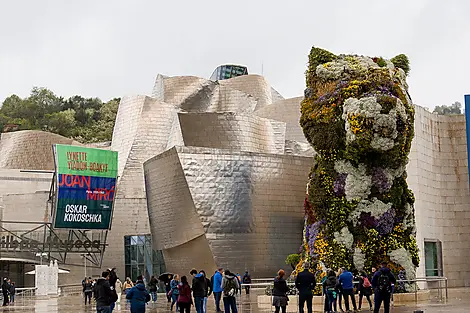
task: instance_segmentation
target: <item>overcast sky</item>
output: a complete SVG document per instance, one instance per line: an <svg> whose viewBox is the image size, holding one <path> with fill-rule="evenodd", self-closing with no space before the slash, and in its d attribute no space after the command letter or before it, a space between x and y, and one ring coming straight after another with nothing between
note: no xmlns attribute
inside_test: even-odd
<svg viewBox="0 0 470 313"><path fill-rule="evenodd" d="M250 73L261 74L262 68L267 79L285 98L303 95L304 77L309 49L313 45L325 48L335 53L351 53L390 58L401 53L407 54L411 60L410 93L415 103L429 107L459 101L463 103L463 95L470 92L470 17L470 1L464 0L323 0L270 0L197 1L159 0L89 0L73 1L20 0L0 2L0 101L12 94L27 96L33 86L47 87L59 95L67 97L77 94L88 97L99 97L104 100L125 95L150 94L157 72L171 76L194 75L208 78L217 65L224 63L247 64Z"/></svg>

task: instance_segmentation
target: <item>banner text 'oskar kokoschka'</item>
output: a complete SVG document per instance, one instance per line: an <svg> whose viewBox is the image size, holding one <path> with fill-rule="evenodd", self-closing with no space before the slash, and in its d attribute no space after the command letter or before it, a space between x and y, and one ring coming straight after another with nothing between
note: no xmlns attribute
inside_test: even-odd
<svg viewBox="0 0 470 313"><path fill-rule="evenodd" d="M109 229L111 223L116 184L118 159L117 152L99 149L88 148L77 146L55 145L55 155L57 182L57 202L54 219L54 228L81 229Z"/></svg>

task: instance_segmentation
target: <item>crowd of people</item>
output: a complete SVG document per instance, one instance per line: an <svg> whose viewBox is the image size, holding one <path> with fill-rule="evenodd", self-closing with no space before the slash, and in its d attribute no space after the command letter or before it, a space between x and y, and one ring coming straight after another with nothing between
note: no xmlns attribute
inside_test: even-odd
<svg viewBox="0 0 470 313"><path fill-rule="evenodd" d="M235 296L240 292L242 283L251 284L251 277L247 271L243 277L238 274L234 274L227 270L219 268L209 280L204 270L198 271L194 269L190 271L191 282L187 279L189 277L169 274L159 278L165 286L166 295L171 311L175 310L184 313L190 313L191 305L195 307L197 313L207 313L207 305L208 299L213 293L215 301L217 313L238 313ZM99 279L85 278L82 283L85 305L91 305L92 298L94 299L97 313L112 313L116 305L120 305L121 295L125 295L127 301L130 305L130 313L145 313L147 304L151 301L156 302L160 283L156 277L152 276L148 284L143 276L138 276L135 285L129 277L122 283L117 276L115 269L109 269L103 272ZM251 289L247 285L244 289L248 295ZM220 309L220 304L223 299L224 312Z"/></svg>
<svg viewBox="0 0 470 313"><path fill-rule="evenodd" d="M327 274L321 282L323 294L325 298L324 304L324 313L331 313L338 312L338 308L342 312L351 312L350 299L354 312L361 311L364 296L368 302L370 311L378 313L383 303L384 313L390 313L390 303L393 296L394 287L396 279L388 267L386 261L378 271L374 267L370 275L363 271L354 276L347 268L341 268L336 272L332 270L327 270ZM295 280L295 286L299 293L299 312L304 313L304 308L306 303L308 313L312 313L312 307L313 291L316 284L315 275L310 272L307 264L304 264L304 271L299 273ZM280 270L274 282L273 299L273 304L276 308L276 313L278 313L281 307L283 313L286 311L287 301L284 301L278 297L284 297L288 300L287 294L288 290L287 286L283 280L284 271ZM357 307L355 296L356 290L359 294L359 302ZM374 305L372 304L371 297L374 293ZM344 311L342 305L344 299L345 311Z"/></svg>
<svg viewBox="0 0 470 313"><path fill-rule="evenodd" d="M16 291L15 282L13 282L8 278L4 278L1 286L3 299L3 305L1 306L7 306L13 303L14 304Z"/></svg>

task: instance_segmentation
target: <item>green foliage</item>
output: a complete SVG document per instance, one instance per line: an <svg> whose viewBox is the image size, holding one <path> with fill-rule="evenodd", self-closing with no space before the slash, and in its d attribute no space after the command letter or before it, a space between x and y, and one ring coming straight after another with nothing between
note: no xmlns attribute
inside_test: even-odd
<svg viewBox="0 0 470 313"><path fill-rule="evenodd" d="M312 48L309 55L309 66L306 74L307 82L307 87L312 87L311 83L309 80L309 78L315 75L316 68L318 65L327 63L332 61L336 59L338 57L337 56L330 52L321 48L313 47Z"/></svg>
<svg viewBox="0 0 470 313"><path fill-rule="evenodd" d="M300 261L301 257L300 254L292 254L288 255L285 261L285 262L287 265L291 265L291 266L294 270L296 266Z"/></svg>
<svg viewBox="0 0 470 313"><path fill-rule="evenodd" d="M111 141L115 120L120 99L116 98L104 103L98 98L84 98L80 96L74 96L67 99L57 96L51 91L45 88L34 87L29 97L22 99L16 95L12 95L5 99L0 109L0 132L7 130L6 125L17 125L12 129L25 130L40 130L52 132L66 137L73 138L84 143L92 142Z"/></svg>
<svg viewBox="0 0 470 313"><path fill-rule="evenodd" d="M433 111L433 113L436 113L440 115L451 115L462 114L462 104L459 102L454 102L452 105L448 106L444 105L440 106L436 106Z"/></svg>
<svg viewBox="0 0 470 313"><path fill-rule="evenodd" d="M404 54L399 54L391 59L390 61L394 64L395 67L400 68L404 71L407 76L409 75L410 69L410 63L408 57Z"/></svg>
<svg viewBox="0 0 470 313"><path fill-rule="evenodd" d="M390 70L387 66L387 61L382 58L371 58L380 68L362 56L336 56L322 49L312 48L309 59L306 96L302 102L300 124L307 139L317 152L310 176L308 199L305 210L307 220L301 260L311 259L313 263L332 268L356 266L353 256L360 254L366 262L356 263L367 268L378 265L383 260L391 261L388 256L391 252L404 248L409 252L414 266L419 262L413 224L414 214L412 208L414 197L407 184L404 169L407 163L414 131L414 110L407 94L400 68L409 74L409 62L405 55L396 56L392 61L398 69ZM377 200L383 205L390 205L390 209L377 215L371 215ZM390 262L395 273L403 269L402 265ZM358 185L366 185L366 190L359 190ZM371 211L363 210L367 206Z"/></svg>

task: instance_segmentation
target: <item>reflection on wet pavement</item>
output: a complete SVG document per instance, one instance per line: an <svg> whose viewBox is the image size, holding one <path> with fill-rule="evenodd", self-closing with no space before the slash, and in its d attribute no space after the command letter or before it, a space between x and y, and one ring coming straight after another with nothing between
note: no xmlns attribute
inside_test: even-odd
<svg viewBox="0 0 470 313"><path fill-rule="evenodd" d="M16 303L8 307L0 307L0 312L20 312L43 313L53 313L57 312L72 313L96 312L94 305L85 306L83 302L83 298L79 296L63 296L65 297L46 299L33 299L17 298ZM445 304L437 303L394 307L391 312L396 313L408 313L418 309L422 310L426 313L465 313L469 312L470 300L470 288L465 289L449 289L449 301ZM238 297L238 301L239 313L264 313L273 312L272 308L266 303L259 304L257 295L251 294L250 296L244 295ZM163 313L170 312L170 308L163 295L159 295L158 303L150 303L147 308L147 312L159 312ZM117 306L115 312L130 312L130 308L123 299L121 304ZM208 313L214 313L215 309L212 297L208 304ZM190 311L195 313L194 306ZM367 313L367 310L362 311Z"/></svg>

